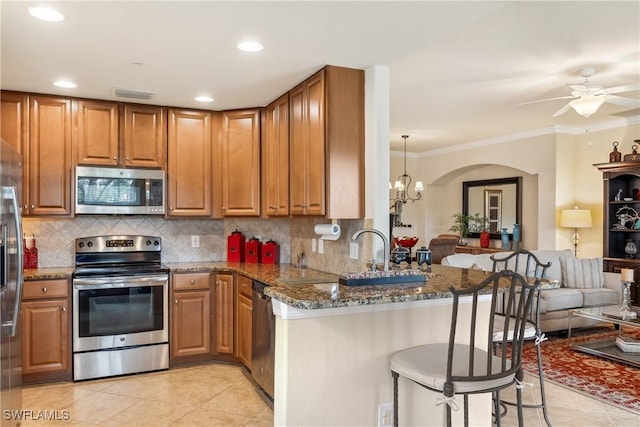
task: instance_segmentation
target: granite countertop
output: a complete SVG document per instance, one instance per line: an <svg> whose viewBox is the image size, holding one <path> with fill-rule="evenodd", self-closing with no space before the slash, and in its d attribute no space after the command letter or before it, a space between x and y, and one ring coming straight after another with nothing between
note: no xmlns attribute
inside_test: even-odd
<svg viewBox="0 0 640 427"><path fill-rule="evenodd" d="M425 282L403 283L365 286L347 286L338 283L339 275L312 269L300 269L290 264L258 264L210 261L212 262L176 263L165 263L172 273L205 272L225 271L236 272L269 285L264 292L269 296L290 306L302 309L318 309L425 300L451 298L452 294L449 290L451 286L458 289L478 284L491 273L480 270L468 269L433 264ZM73 272L73 267L62 267L25 270L25 280L70 279ZM545 288L558 287L558 283L548 283Z"/></svg>

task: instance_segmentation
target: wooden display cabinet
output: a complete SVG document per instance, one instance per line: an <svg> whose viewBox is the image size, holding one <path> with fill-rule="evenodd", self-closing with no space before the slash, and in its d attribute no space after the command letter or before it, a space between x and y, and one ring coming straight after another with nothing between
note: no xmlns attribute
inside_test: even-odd
<svg viewBox="0 0 640 427"><path fill-rule="evenodd" d="M640 202L640 161L626 161L621 162L594 164L603 174L603 271L619 273L622 268L629 268L634 270L634 282L631 286L631 299L633 305L640 305L640 253L630 254L625 253L625 247L629 241L633 241L638 248L640 244Z"/></svg>

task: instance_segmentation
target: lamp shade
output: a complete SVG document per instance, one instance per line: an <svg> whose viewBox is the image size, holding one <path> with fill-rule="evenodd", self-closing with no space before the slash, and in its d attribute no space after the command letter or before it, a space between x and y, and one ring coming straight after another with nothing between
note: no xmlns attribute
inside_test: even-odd
<svg viewBox="0 0 640 427"><path fill-rule="evenodd" d="M574 209L563 210L561 214L560 225L561 227L574 228L588 228L592 227L592 223L591 214L590 210L574 208Z"/></svg>
<svg viewBox="0 0 640 427"><path fill-rule="evenodd" d="M599 108L605 101L604 97L588 94L589 95L584 95L579 98L572 101L569 104L576 112L586 118L587 118L598 110Z"/></svg>

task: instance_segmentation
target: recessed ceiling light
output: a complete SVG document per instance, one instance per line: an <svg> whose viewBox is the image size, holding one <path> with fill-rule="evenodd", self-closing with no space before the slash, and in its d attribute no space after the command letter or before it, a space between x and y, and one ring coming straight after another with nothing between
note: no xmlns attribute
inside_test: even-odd
<svg viewBox="0 0 640 427"><path fill-rule="evenodd" d="M61 13L54 9L47 7L29 7L28 9L30 14L34 17L45 21L52 22L57 22L61 21L65 18Z"/></svg>
<svg viewBox="0 0 640 427"><path fill-rule="evenodd" d="M206 96L199 96L195 98L196 101L206 103L213 102L214 99L212 97Z"/></svg>
<svg viewBox="0 0 640 427"><path fill-rule="evenodd" d="M69 81L61 81L63 80L54 82L54 85L63 88L75 88L78 86L74 83Z"/></svg>
<svg viewBox="0 0 640 427"><path fill-rule="evenodd" d="M237 48L243 51L248 52L255 52L262 51L264 47L263 46L263 45L257 42L253 41L243 41L245 42L238 43Z"/></svg>

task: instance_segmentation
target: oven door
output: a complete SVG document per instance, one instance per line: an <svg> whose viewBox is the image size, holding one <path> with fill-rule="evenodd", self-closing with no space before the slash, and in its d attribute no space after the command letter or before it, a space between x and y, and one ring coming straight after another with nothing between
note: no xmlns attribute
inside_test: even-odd
<svg viewBox="0 0 640 427"><path fill-rule="evenodd" d="M151 275L79 278L73 278L73 351L77 352L135 346L168 342L168 274L155 274Z"/></svg>

